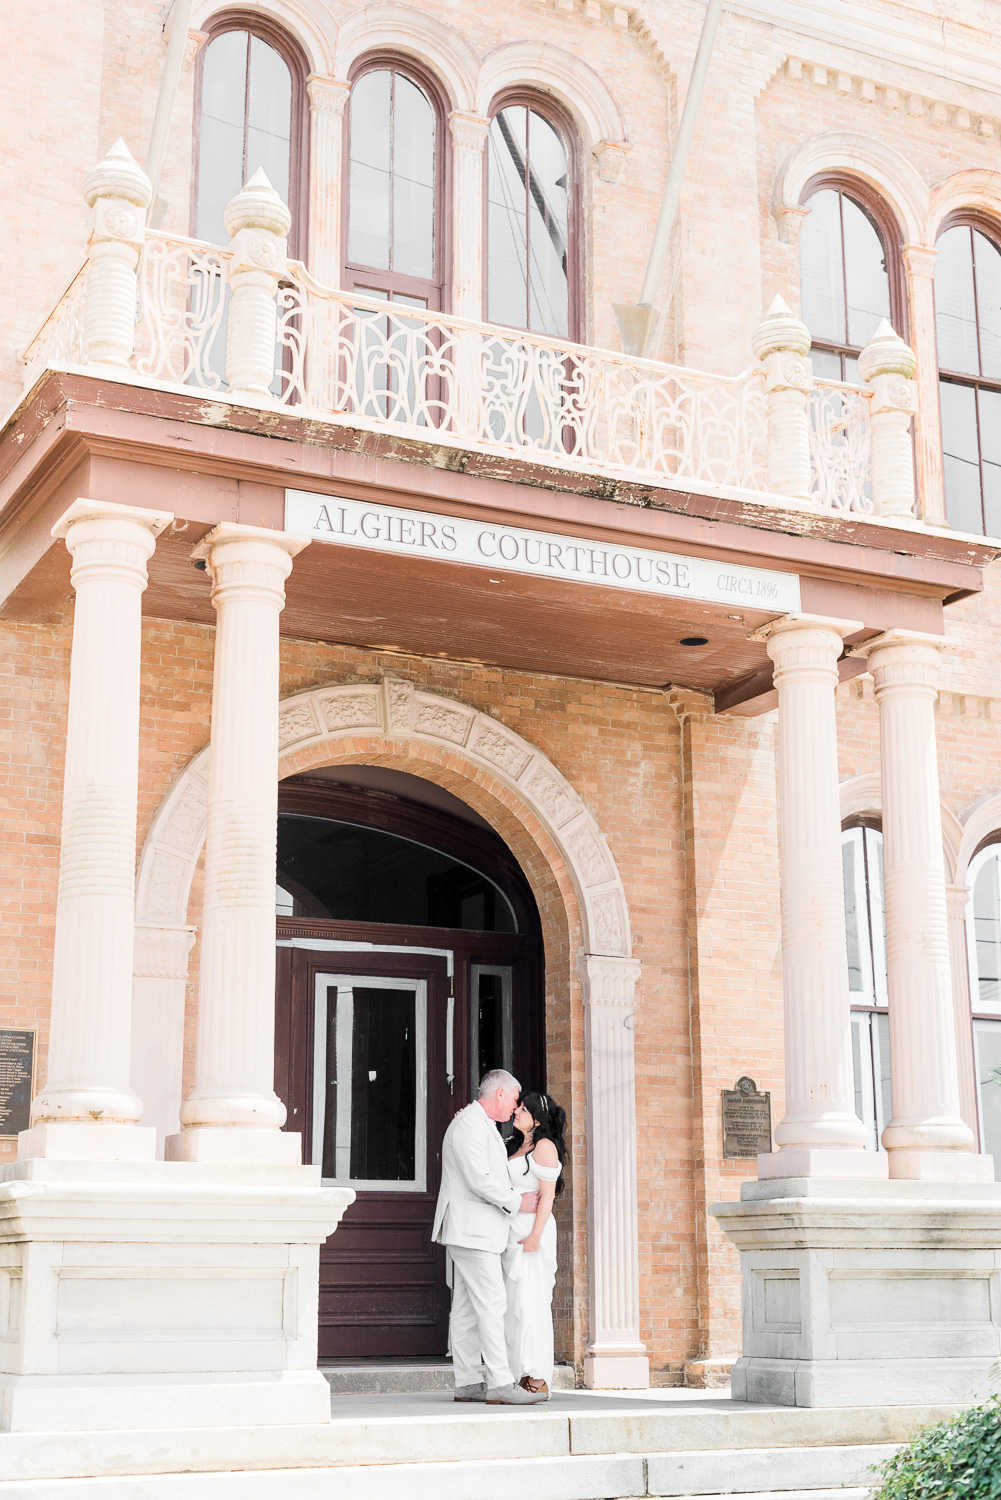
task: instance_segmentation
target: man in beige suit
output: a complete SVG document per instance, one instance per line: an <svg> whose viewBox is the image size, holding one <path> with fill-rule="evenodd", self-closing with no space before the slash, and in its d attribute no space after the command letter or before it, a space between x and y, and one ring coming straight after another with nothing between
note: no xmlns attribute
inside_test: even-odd
<svg viewBox="0 0 1001 1500"><path fill-rule="evenodd" d="M504 1330L506 1297L500 1256L507 1246L511 1217L520 1211L535 1213L538 1193L521 1193L510 1184L505 1147L496 1127L499 1122L510 1120L520 1095L520 1083L504 1070L493 1070L481 1080L477 1099L458 1113L445 1132L442 1151L442 1179L431 1238L446 1246L451 1289L450 1337L456 1400L514 1405L533 1404L545 1397L516 1385L507 1358Z"/></svg>

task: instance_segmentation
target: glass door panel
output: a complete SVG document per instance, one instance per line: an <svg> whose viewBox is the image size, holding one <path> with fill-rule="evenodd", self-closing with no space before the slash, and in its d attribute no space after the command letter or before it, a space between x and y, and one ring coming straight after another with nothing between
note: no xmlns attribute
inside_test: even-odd
<svg viewBox="0 0 1001 1500"><path fill-rule="evenodd" d="M994 1157L996 1178L1001 1182L1001 1022L989 1020L975 1020L974 1025L975 1057L981 1120L982 1149Z"/></svg>
<svg viewBox="0 0 1001 1500"><path fill-rule="evenodd" d="M512 971L510 966L481 965L473 964L471 970L470 1040L471 1076L473 1087L490 1069L501 1068L513 1071L513 1034Z"/></svg>
<svg viewBox="0 0 1001 1500"><path fill-rule="evenodd" d="M363 1190L425 1192L427 1181L427 981L371 976L316 974L315 985L312 1115L312 1162L320 1163L323 1179Z"/></svg>

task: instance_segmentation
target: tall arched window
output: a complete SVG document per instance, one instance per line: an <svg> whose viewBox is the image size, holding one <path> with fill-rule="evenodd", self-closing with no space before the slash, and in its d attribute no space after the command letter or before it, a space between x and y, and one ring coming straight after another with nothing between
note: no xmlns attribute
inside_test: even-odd
<svg viewBox="0 0 1001 1500"><path fill-rule="evenodd" d="M974 1053L982 1149L994 1157L996 1174L1001 1181L1001 843L994 842L981 850L971 862L967 877L973 896L968 908L968 949L970 958Z"/></svg>
<svg viewBox="0 0 1001 1500"><path fill-rule="evenodd" d="M444 114L440 97L431 79L409 63L383 58L366 60L352 81L346 134L345 285L374 296L414 306L442 309L444 298L446 253L444 203L445 191Z"/></svg>
<svg viewBox="0 0 1001 1500"><path fill-rule="evenodd" d="M858 383L858 356L882 319L889 319L899 332L904 328L903 292L899 272L895 232L888 216L849 185L822 178L809 186L803 202L808 211L800 231L801 315L812 335L814 373L823 378Z"/></svg>
<svg viewBox="0 0 1001 1500"><path fill-rule="evenodd" d="M887 1009L882 834L871 820L857 820L846 826L842 834L843 874L856 1113L869 1130L869 1146L879 1149L882 1132L891 1117L889 1019Z"/></svg>
<svg viewBox="0 0 1001 1500"><path fill-rule="evenodd" d="M953 221L939 237L935 273L935 297L946 508L950 524L964 532L1001 535L1001 249L986 232L968 220Z"/></svg>
<svg viewBox="0 0 1001 1500"><path fill-rule="evenodd" d="M489 132L487 156L487 247L486 292L487 316L490 322L560 337L577 338L579 309L573 152L568 124L553 109L529 96L509 95L494 105Z"/></svg>
<svg viewBox="0 0 1001 1500"><path fill-rule="evenodd" d="M265 18L234 12L218 19L201 54L196 95L196 166L194 175L193 232L197 238L223 244L227 238L223 220L225 206L260 167L291 211L290 251L294 256L304 252L306 227L307 137L305 114L306 61L292 41Z"/></svg>

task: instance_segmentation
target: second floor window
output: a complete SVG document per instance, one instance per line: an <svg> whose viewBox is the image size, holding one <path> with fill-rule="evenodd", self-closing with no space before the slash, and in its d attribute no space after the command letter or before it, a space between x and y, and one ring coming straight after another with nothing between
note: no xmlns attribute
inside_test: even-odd
<svg viewBox="0 0 1001 1500"><path fill-rule="evenodd" d="M576 337L577 300L574 273L571 157L565 133L531 101L515 100L498 107L491 121L488 140L487 179L487 317L490 322L560 337Z"/></svg>
<svg viewBox="0 0 1001 1500"><path fill-rule="evenodd" d="M209 39L201 55L196 114L196 183L194 201L194 235L217 245L227 242L223 209L260 167L292 213L291 252L297 256L304 247L304 193L301 184L305 169L303 81L305 71L292 46L279 33L263 26L224 22Z"/></svg>
<svg viewBox="0 0 1001 1500"><path fill-rule="evenodd" d="M440 310L443 290L442 144L441 109L430 85L399 66L388 64L367 67L355 80L351 89L347 137L347 204L345 285L372 296Z"/></svg>
<svg viewBox="0 0 1001 1500"><path fill-rule="evenodd" d="M804 201L809 211L800 230L801 314L812 336L814 372L821 378L858 383L858 356L882 319L890 319L899 330L901 322L891 279L887 247L888 231L879 225L873 212L838 186L821 186Z"/></svg>
<svg viewBox="0 0 1001 1500"><path fill-rule="evenodd" d="M936 326L946 508L950 524L961 531L1001 536L1001 250L983 231L969 223L955 223L939 237L935 273Z"/></svg>

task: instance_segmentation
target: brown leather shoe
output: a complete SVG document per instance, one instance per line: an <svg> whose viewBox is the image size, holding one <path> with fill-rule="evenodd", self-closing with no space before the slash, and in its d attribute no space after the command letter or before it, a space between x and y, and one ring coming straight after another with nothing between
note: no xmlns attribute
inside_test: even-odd
<svg viewBox="0 0 1001 1500"><path fill-rule="evenodd" d="M518 1383L524 1389L534 1394L541 1395L544 1399L548 1399L549 1395L549 1388L547 1382L543 1379L524 1375Z"/></svg>

